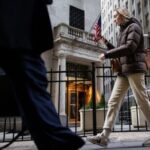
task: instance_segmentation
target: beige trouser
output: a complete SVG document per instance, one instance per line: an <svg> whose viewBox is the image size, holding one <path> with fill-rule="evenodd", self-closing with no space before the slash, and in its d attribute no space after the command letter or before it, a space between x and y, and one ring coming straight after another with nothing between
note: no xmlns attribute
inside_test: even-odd
<svg viewBox="0 0 150 150"><path fill-rule="evenodd" d="M113 88L113 90L108 103L108 109L105 120L103 128L106 129L106 128L111 129L113 128L115 121L121 106L122 102L127 91L129 87L130 86L137 104L143 113L147 121L150 123L150 103L148 97L147 90L146 92L145 79L145 74L143 73L134 73L136 74L132 74L125 77L118 76L115 82L115 84Z"/></svg>

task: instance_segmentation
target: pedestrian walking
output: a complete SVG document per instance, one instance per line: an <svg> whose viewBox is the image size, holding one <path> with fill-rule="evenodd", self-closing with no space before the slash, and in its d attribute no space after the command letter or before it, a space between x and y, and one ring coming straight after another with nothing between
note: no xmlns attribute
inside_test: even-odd
<svg viewBox="0 0 150 150"><path fill-rule="evenodd" d="M47 89L47 84L46 71L43 60L41 58L40 54L45 51L53 48L53 41L52 30L46 4L51 4L53 0L1 0L0 3L0 65L8 75L11 81L16 97L17 103L21 112L24 121L30 132L33 139L39 150L76 150L84 144L84 141L77 135L68 128L63 126L60 121L58 114L55 109L49 94L46 89Z"/></svg>
<svg viewBox="0 0 150 150"><path fill-rule="evenodd" d="M119 27L120 25L120 33L119 37L117 41L117 47L115 47L104 38L102 39L108 48L109 50L105 53L103 53L99 56L100 60L108 59L112 59L119 58L120 68L110 97L108 103L108 109L103 127L103 131L95 136L93 136L87 137L87 140L95 144L97 144L101 146L107 146L109 141L109 137L113 127L120 108L125 95L130 86L137 104L143 113L149 124L150 122L150 105L148 95L146 90L145 81L145 74L147 71L147 66L145 60L144 42L141 24L140 23L137 19L131 16L127 9L123 8L119 8L114 11L114 21Z"/></svg>

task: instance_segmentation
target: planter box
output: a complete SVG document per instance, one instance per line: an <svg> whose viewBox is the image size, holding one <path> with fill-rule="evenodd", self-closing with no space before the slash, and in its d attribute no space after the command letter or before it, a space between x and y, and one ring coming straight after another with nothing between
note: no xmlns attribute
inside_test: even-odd
<svg viewBox="0 0 150 150"><path fill-rule="evenodd" d="M91 109L84 109L86 110L81 109L79 110L80 112L80 127L81 131L85 131L85 130L89 131L87 130L92 130L93 128L93 110ZM104 111L104 108L100 108L102 109L98 109L97 108L96 113L97 129L101 129L103 128L104 120L104 112L106 116L107 110L106 108Z"/></svg>
<svg viewBox="0 0 150 150"><path fill-rule="evenodd" d="M133 106L129 109L131 109L131 116L132 126L136 128L136 127L140 126L138 127L145 127L146 123L146 120L143 113L138 107L134 106ZM137 121L137 117L138 115L138 119Z"/></svg>

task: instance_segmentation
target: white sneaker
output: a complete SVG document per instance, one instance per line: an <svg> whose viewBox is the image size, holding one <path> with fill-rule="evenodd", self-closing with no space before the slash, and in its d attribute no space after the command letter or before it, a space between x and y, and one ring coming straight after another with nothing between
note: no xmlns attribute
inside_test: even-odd
<svg viewBox="0 0 150 150"><path fill-rule="evenodd" d="M95 136L91 136L87 137L87 140L92 143L95 144L99 145L103 147L107 147L109 141L110 140L106 137L101 133L102 134L98 134Z"/></svg>
<svg viewBox="0 0 150 150"><path fill-rule="evenodd" d="M142 145L144 147L149 147L150 145L150 139L146 140Z"/></svg>

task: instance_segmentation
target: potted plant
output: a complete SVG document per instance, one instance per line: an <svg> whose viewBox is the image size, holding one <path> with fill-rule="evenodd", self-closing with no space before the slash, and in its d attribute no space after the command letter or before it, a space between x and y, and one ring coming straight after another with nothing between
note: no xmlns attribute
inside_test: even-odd
<svg viewBox="0 0 150 150"><path fill-rule="evenodd" d="M83 132L83 129L85 132L85 130L89 131L87 130L92 130L93 128L93 103L92 98L90 101L84 108L80 109L80 128ZM97 104L96 102L96 117L97 125L97 129L101 129L103 126L103 124L104 122L107 109L106 107L105 109L105 101L104 96L102 93L101 98L98 102Z"/></svg>

